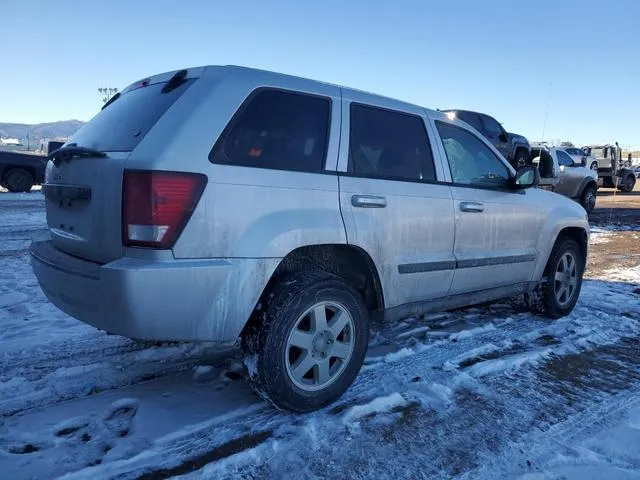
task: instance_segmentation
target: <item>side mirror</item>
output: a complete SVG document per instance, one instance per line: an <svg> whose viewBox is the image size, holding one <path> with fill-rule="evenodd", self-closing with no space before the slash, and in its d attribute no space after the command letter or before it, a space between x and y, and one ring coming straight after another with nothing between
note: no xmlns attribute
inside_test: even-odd
<svg viewBox="0 0 640 480"><path fill-rule="evenodd" d="M532 187L536 187L540 181L540 176L539 172L537 168L533 166L524 166L518 169L513 180L514 187L518 189L523 189Z"/></svg>
<svg viewBox="0 0 640 480"><path fill-rule="evenodd" d="M582 156L581 166L584 167L586 166L587 162L587 158L586 156Z"/></svg>
<svg viewBox="0 0 640 480"><path fill-rule="evenodd" d="M503 142L508 142L508 135L504 132L499 135L499 140Z"/></svg>

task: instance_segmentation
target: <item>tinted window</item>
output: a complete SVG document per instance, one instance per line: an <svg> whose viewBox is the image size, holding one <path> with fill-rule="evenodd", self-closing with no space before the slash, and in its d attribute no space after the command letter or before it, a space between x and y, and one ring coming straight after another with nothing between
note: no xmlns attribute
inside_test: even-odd
<svg viewBox="0 0 640 480"><path fill-rule="evenodd" d="M349 172L365 176L420 181L435 181L435 176L433 158L423 120L417 116L360 105L352 104L350 112L350 135Z"/></svg>
<svg viewBox="0 0 640 480"><path fill-rule="evenodd" d="M255 94L242 106L213 149L210 158L214 162L223 164L309 172L319 172L323 170L328 140L328 130L330 118L330 99L321 97L275 90L260 90Z"/></svg>
<svg viewBox="0 0 640 480"><path fill-rule="evenodd" d="M497 121L491 117L484 115L482 116L485 128L485 130L489 133L495 134L498 135L502 133L503 133L503 129Z"/></svg>
<svg viewBox="0 0 640 480"><path fill-rule="evenodd" d="M556 151L558 159L559 165L569 166L573 166L574 164L573 160L572 159L568 154L563 151Z"/></svg>
<svg viewBox="0 0 640 480"><path fill-rule="evenodd" d="M457 118L467 123L480 132L484 131L481 123L479 115L474 113L466 112L457 112Z"/></svg>
<svg viewBox="0 0 640 480"><path fill-rule="evenodd" d="M174 102L194 83L195 79L188 79L182 84L166 93L161 92L166 83L158 83L137 88L123 94L100 112L73 136L73 141L80 145L104 151L132 151Z"/></svg>
<svg viewBox="0 0 640 480"><path fill-rule="evenodd" d="M454 183L465 185L490 186L502 186L506 185L510 177L508 169L496 155L477 137L467 130L442 122L436 122L438 131L442 139Z"/></svg>

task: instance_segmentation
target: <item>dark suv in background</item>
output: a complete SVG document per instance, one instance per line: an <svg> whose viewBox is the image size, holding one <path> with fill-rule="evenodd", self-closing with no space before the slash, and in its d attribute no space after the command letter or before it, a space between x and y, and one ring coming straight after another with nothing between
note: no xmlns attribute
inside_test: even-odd
<svg viewBox="0 0 640 480"><path fill-rule="evenodd" d="M507 160L516 168L530 164L530 152L531 148L527 139L523 136L507 132L497 120L490 116L482 113L462 110L445 110L444 113L451 118L457 118L469 124L488 139Z"/></svg>

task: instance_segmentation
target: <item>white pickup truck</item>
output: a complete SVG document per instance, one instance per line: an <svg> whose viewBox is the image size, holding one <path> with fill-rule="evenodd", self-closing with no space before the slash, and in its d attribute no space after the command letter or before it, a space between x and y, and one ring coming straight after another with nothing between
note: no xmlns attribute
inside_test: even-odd
<svg viewBox="0 0 640 480"><path fill-rule="evenodd" d="M550 190L578 201L589 214L595 208L597 191L602 182L596 171L584 166L576 165L572 158L564 149L556 147L550 147L543 144L532 144L531 157L532 164L537 165L540 173L540 187L545 189Z"/></svg>

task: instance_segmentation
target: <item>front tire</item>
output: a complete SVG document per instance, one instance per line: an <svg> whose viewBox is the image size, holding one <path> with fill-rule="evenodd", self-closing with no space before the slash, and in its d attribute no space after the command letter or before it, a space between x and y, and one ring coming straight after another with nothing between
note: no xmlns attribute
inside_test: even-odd
<svg viewBox="0 0 640 480"><path fill-rule="evenodd" d="M597 195L597 189L592 185L588 185L584 190L581 196L580 203L589 215L593 210L595 208Z"/></svg>
<svg viewBox="0 0 640 480"><path fill-rule="evenodd" d="M3 183L10 192L14 193L27 192L31 190L34 180L31 174L27 171L22 169L15 168L10 170L5 174Z"/></svg>
<svg viewBox="0 0 640 480"><path fill-rule="evenodd" d="M579 297L585 265L584 258L578 245L574 240L566 237L558 240L552 251L544 273L546 280L542 282L541 300L542 312L545 316L555 319L568 315L573 309Z"/></svg>
<svg viewBox="0 0 640 480"><path fill-rule="evenodd" d="M354 288L341 278L331 274L319 272L306 272L293 275L279 282L263 302L263 308L255 322L243 333L242 344L245 369L250 384L258 394L272 403L278 408L296 412L307 412L319 409L337 400L354 381L361 367L367 350L369 330L368 313L362 297Z"/></svg>
<svg viewBox="0 0 640 480"><path fill-rule="evenodd" d="M598 165L597 161L593 161L590 166L590 169L596 171L598 170Z"/></svg>

